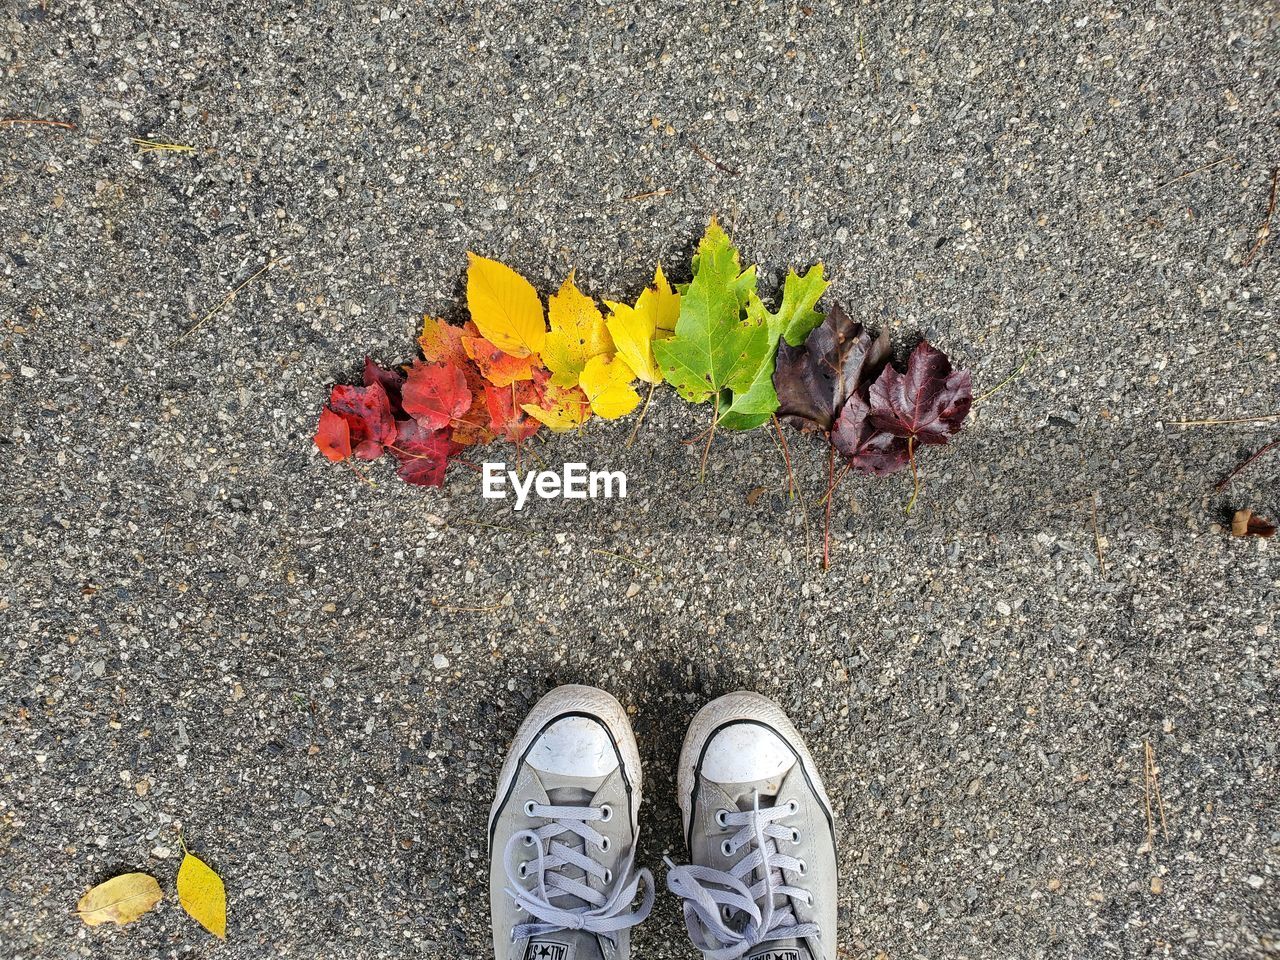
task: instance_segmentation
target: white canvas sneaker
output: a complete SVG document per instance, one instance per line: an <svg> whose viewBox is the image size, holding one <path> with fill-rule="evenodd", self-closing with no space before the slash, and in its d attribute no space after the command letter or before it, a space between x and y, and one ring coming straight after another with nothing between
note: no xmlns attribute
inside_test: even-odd
<svg viewBox="0 0 1280 960"><path fill-rule="evenodd" d="M490 898L496 960L625 960L629 955L629 929L649 916L655 893L651 871L634 869L641 787L639 754L626 713L615 697L589 686L562 686L542 697L522 724L501 771L489 820ZM631 909L643 884L645 891L639 907Z"/></svg>

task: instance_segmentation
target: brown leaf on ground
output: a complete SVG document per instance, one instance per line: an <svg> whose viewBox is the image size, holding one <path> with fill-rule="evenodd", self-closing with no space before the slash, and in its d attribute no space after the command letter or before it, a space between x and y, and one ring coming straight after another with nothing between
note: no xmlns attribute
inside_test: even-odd
<svg viewBox="0 0 1280 960"><path fill-rule="evenodd" d="M1249 509L1242 509L1235 512L1232 521L1231 534L1236 537L1244 537L1253 536L1265 538L1271 538L1276 532L1276 525L1264 518L1255 514Z"/></svg>

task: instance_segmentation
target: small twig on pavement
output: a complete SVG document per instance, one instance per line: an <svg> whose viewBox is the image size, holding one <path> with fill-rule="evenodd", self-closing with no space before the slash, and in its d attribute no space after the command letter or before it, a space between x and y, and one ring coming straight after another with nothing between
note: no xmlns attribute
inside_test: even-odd
<svg viewBox="0 0 1280 960"><path fill-rule="evenodd" d="M1182 181L1214 168L1229 161L1236 161L1235 155L1226 155L1200 167L1188 171L1159 185L1156 189L1157 192Z"/></svg>
<svg viewBox="0 0 1280 960"><path fill-rule="evenodd" d="M725 164L717 160L711 156L694 141L689 138L688 143L692 151L705 161L720 170L731 175L736 176L741 175L741 171Z"/></svg>
<svg viewBox="0 0 1280 960"><path fill-rule="evenodd" d="M1096 490L1090 495L1091 515L1091 522L1095 543L1095 549L1101 573L1106 574L1106 565L1102 542L1100 534L1098 519L1098 504L1099 494Z"/></svg>
<svg viewBox="0 0 1280 960"><path fill-rule="evenodd" d="M1219 419L1202 419L1196 420L1186 419L1174 421L1173 425L1182 427L1195 426L1205 426L1228 425L1276 420L1280 418L1280 413L1235 418Z"/></svg>
<svg viewBox="0 0 1280 960"><path fill-rule="evenodd" d="M464 526L495 530L500 532L513 533L532 539L537 539L544 535L539 532L478 521L462 519L454 522L450 525Z"/></svg>
<svg viewBox="0 0 1280 960"><path fill-rule="evenodd" d="M209 319L233 301L237 295L257 278L276 265L290 258L286 256L268 262L235 288L215 307L171 342L170 346L176 345L200 327Z"/></svg>
<svg viewBox="0 0 1280 960"><path fill-rule="evenodd" d="M1277 438L1259 449L1229 472L1216 484L1214 489L1219 492L1225 488L1233 478L1266 453L1280 445L1280 438Z"/></svg>
<svg viewBox="0 0 1280 960"><path fill-rule="evenodd" d="M194 152L195 148L188 145L170 143L134 137L129 140L141 153L158 152L172 152L183 153Z"/></svg>
<svg viewBox="0 0 1280 960"><path fill-rule="evenodd" d="M636 201L666 196L672 193L671 188L663 188L661 189L620 198L620 202Z"/></svg>
<svg viewBox="0 0 1280 960"><path fill-rule="evenodd" d="M43 126L58 128L74 131L78 129L75 124L69 122L43 119L37 118L28 118L14 117L0 119L0 126L13 126L20 125Z"/></svg>
<svg viewBox="0 0 1280 960"><path fill-rule="evenodd" d="M1040 347L1036 347L1028 354L1014 371L1002 381L990 390L981 395L973 401L972 406L976 406L989 398L1022 374L1025 369L1032 359L1038 355Z"/></svg>
<svg viewBox="0 0 1280 960"><path fill-rule="evenodd" d="M1265 218L1256 231L1256 242L1241 265L1246 267L1263 251L1269 240L1271 229L1271 223L1276 210L1277 202L1277 187L1280 182L1280 166L1273 169L1270 187L1269 198Z"/></svg>
<svg viewBox="0 0 1280 960"><path fill-rule="evenodd" d="M446 604L442 601L431 599L431 605L441 612L489 612L502 608L502 603L500 602L484 606L456 606Z"/></svg>
<svg viewBox="0 0 1280 960"><path fill-rule="evenodd" d="M1155 832L1155 819L1152 802L1155 801L1155 808L1165 840L1168 841L1168 832L1164 806L1159 781L1158 768L1155 761L1154 751L1149 741L1144 739L1144 792L1147 826L1147 841L1148 851L1154 851Z"/></svg>
<svg viewBox="0 0 1280 960"><path fill-rule="evenodd" d="M657 576L661 576L661 569L653 565L645 563L634 558L600 548L591 548L591 552L619 560L632 565L639 569L649 572Z"/></svg>

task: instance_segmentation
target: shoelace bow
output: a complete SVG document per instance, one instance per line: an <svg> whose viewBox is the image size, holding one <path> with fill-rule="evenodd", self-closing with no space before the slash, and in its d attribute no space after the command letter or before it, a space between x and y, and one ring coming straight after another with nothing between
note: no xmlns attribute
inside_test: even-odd
<svg viewBox="0 0 1280 960"><path fill-rule="evenodd" d="M803 862L778 850L778 840L792 840L793 831L776 823L795 811L788 805L760 808L758 790L750 810L725 812L720 823L741 828L724 842L730 855L751 843L753 849L727 872L700 865L675 865L668 859L667 888L683 899L685 920L691 939L707 960L737 960L758 945L772 940L817 937L820 929L816 923L799 923L789 903L775 904L777 897L788 897L812 905L812 895L803 888L787 884L782 871L800 873ZM734 912L744 913L747 921L738 928L727 922ZM756 869L762 877L748 888L746 882Z"/></svg>
<svg viewBox="0 0 1280 960"><path fill-rule="evenodd" d="M604 851L607 839L590 824L607 819L603 807L529 804L526 811L530 817L547 819L548 823L538 829L521 831L509 838L504 854L504 866L510 885L505 890L518 907L536 919L512 927L512 941L567 930L579 930L615 939L617 932L642 922L649 915L655 899L653 876L648 869L634 870L634 847L620 864L616 875L585 852L591 849ZM520 844L536 846L536 858L517 865L512 855ZM569 907L552 904L552 898L567 895L583 902L582 906ZM627 912L643 881L648 891L638 909ZM556 838L568 834L583 840L581 851ZM564 867L579 868L585 875L580 881L564 874ZM589 877L602 881L608 893L595 890L586 882ZM528 891L517 882L533 874L537 881Z"/></svg>

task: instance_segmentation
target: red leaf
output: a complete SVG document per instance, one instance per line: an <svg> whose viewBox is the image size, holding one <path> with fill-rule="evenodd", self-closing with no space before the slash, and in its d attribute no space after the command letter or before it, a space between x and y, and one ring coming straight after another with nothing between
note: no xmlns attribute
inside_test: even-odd
<svg viewBox="0 0 1280 960"><path fill-rule="evenodd" d="M315 445L328 460L335 462L347 459L352 453L350 438L350 430L346 420L326 406L321 412L319 424L314 439Z"/></svg>
<svg viewBox="0 0 1280 960"><path fill-rule="evenodd" d="M388 397L393 417L397 419L402 418L404 412L402 404L401 393L405 378L398 370L383 368L366 355L364 364L363 379L365 385L369 386L376 382L382 386Z"/></svg>
<svg viewBox="0 0 1280 960"><path fill-rule="evenodd" d="M863 473L886 476L904 467L908 462L908 443L904 438L876 428L868 416L870 409L867 403L856 393L847 399L831 435L831 443L846 459L850 466Z"/></svg>
<svg viewBox="0 0 1280 960"><path fill-rule="evenodd" d="M479 332L470 320L460 327L452 326L443 320L427 318L424 323L419 345L426 360L432 362L448 362L462 370L472 399L470 407L454 426L451 440L460 444L486 444L495 438L489 429L484 387L485 380L469 357L463 339L479 337Z"/></svg>
<svg viewBox="0 0 1280 960"><path fill-rule="evenodd" d="M870 420L875 427L901 437L914 437L917 444L943 445L958 431L972 404L971 376L968 371L953 371L947 356L923 340L911 354L905 375L888 365L870 388Z"/></svg>
<svg viewBox="0 0 1280 960"><path fill-rule="evenodd" d="M335 386L331 393L329 406L331 410L345 420L348 426L350 442L354 445L356 456L362 459L373 460L381 456L384 447L393 441L396 435L396 427L391 412L389 400L385 391L378 382L366 387L343 385Z"/></svg>
<svg viewBox="0 0 1280 960"><path fill-rule="evenodd" d="M464 416L472 405L473 398L462 370L448 362L426 363L415 360L403 389L402 398L404 410L429 430L445 429Z"/></svg>
<svg viewBox="0 0 1280 960"><path fill-rule="evenodd" d="M521 381L505 387L497 387L486 383L485 396L490 418L490 428L499 436L518 444L535 434L541 426L540 422L523 412L521 405L527 403L540 404L544 395L541 384L529 381Z"/></svg>
<svg viewBox="0 0 1280 960"><path fill-rule="evenodd" d="M390 450L400 463L397 475L410 484L428 486L439 486L443 484L448 460L461 448L450 441L448 429L429 430L413 419L400 420L396 442Z"/></svg>

